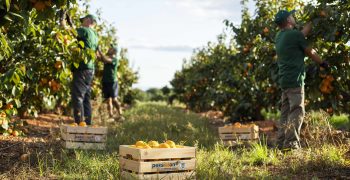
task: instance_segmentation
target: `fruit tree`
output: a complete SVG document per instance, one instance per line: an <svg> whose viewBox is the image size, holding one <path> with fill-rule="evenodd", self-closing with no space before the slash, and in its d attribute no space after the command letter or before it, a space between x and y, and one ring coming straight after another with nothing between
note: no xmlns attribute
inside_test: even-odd
<svg viewBox="0 0 350 180"><path fill-rule="evenodd" d="M349 19L350 2L346 1L319 0L310 4L300 0L277 1L273 0L256 0L256 9L254 15L250 15L248 9L244 6L241 25L237 26L229 21L225 21L226 26L234 35L220 35L217 43L209 43L207 47L197 50L189 61L183 65L183 69L175 74L175 78L171 82L179 100L186 103L189 108L199 111L204 111L210 109L215 109L224 111L226 115L236 121L261 119L261 110L275 111L279 109L280 91L277 82L277 58L274 46L274 37L279 30L273 21L277 11L281 9L297 9L295 16L301 29L305 22L312 22L313 28L311 33L307 38L310 45L314 47L323 59L329 61L330 69L323 69L310 60L306 60L306 109L326 109L330 112L348 111L350 107L350 89L349 72L350 68L349 55ZM230 43L226 43L229 39Z"/></svg>
<svg viewBox="0 0 350 180"><path fill-rule="evenodd" d="M27 114L35 115L43 109L50 107L59 107L67 109L70 103L70 84L72 79L71 66L77 66L80 61L84 61L90 56L95 56L94 52L79 48L84 46L83 42L76 39L77 33L75 28L80 26L79 18L88 12L88 7L86 3L78 4L76 0L6 0L0 2L0 41L1 45L0 54L0 109L2 128L0 128L1 133L7 132L8 128L8 119L17 114L21 116ZM132 84L136 82L137 78L136 73L131 70L128 66L128 60L123 49L121 56L121 61L119 67L120 71L118 75L122 89L122 95L127 94ZM109 24L105 20L101 20L99 13L98 15L100 20L96 28L100 38L100 45L104 52L111 42L118 42L116 36L116 30ZM100 76L96 76L94 83L93 92L98 92L100 88L98 85ZM96 61L97 67L97 74L100 74L102 64Z"/></svg>

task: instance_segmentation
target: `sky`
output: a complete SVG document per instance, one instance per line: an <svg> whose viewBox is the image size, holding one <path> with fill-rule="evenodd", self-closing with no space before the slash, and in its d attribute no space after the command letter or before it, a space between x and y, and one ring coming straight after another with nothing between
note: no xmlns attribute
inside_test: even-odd
<svg viewBox="0 0 350 180"><path fill-rule="evenodd" d="M128 57L130 61L131 67L139 72L139 82L133 86L144 90L154 87L159 88L167 86L173 78L176 71L181 70L183 61L190 58L195 48L199 48L204 46L210 41L216 41L217 36L224 31L225 27L223 22L226 18L238 26L240 24L242 7L239 0L90 0L91 12L95 12L99 8L102 12L102 18L113 24L117 29L117 34L120 46L128 49ZM249 9L254 12L254 3L250 1L248 4Z"/></svg>

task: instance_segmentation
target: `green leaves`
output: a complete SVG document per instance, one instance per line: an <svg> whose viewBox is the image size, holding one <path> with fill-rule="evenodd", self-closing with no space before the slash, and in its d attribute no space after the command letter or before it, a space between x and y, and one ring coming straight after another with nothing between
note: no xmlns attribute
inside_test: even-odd
<svg viewBox="0 0 350 180"><path fill-rule="evenodd" d="M10 6L11 0L5 0L7 11L11 10L10 9Z"/></svg>
<svg viewBox="0 0 350 180"><path fill-rule="evenodd" d="M331 67L326 75L331 75L338 80L333 82L334 90L330 95L320 93L320 84L322 80L317 73L312 76L307 75L306 84L306 94L309 101L307 108L315 109L332 107L339 110L347 110L350 106L350 99L345 97L350 97L350 88L348 81L350 77L350 48L348 44L349 38L348 32L350 28L349 21L350 2L345 3L338 1L331 2L319 0L319 4L312 4L304 6L304 2L299 0L284 1L262 0L256 0L256 13L254 17L249 16L248 9L243 9L241 26L235 26L225 19L224 24L235 34L227 38L232 44L222 44L223 39L218 39L218 43L210 43L204 48L197 50L190 59L183 66L182 70L176 73L174 78L171 82L179 100L185 103L189 108L199 111L205 111L209 109L216 109L224 111L227 116L233 117L237 115L247 118L259 118L259 112L260 108L273 109L278 109L281 92L278 86L278 73L277 58L274 46L274 38L278 31L277 27L274 22L274 15L280 9L295 8L299 10L296 18L302 24L312 20L314 26L311 35L308 39L318 51L322 58L329 61ZM250 104L251 108L244 108L246 103ZM243 117L235 117L236 121ZM241 51L240 52L232 51L232 49ZM208 104L214 105L208 108ZM241 114L245 111L250 113Z"/></svg>

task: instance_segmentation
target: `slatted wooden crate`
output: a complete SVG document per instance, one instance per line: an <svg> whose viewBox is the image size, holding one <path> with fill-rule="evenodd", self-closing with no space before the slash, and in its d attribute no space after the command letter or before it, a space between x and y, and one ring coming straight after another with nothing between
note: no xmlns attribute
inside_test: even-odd
<svg viewBox="0 0 350 180"><path fill-rule="evenodd" d="M62 144L64 148L71 149L96 149L100 150L105 149L106 144L105 143L107 139L107 127L83 127L79 126L61 125L60 128L61 132L61 136L63 140Z"/></svg>
<svg viewBox="0 0 350 180"><path fill-rule="evenodd" d="M122 179L162 179L180 180L183 179L195 179L196 155L196 147L191 147L185 146L182 148L163 148L141 149L135 148L128 145L121 145L119 149L120 157L119 162L120 160L121 175Z"/></svg>
<svg viewBox="0 0 350 180"><path fill-rule="evenodd" d="M220 138L226 146L227 145L231 145L232 141L242 140L244 141L255 140L259 139L259 127L256 125L250 125L252 126L247 126L239 127L231 126L219 127L219 130L218 128Z"/></svg>

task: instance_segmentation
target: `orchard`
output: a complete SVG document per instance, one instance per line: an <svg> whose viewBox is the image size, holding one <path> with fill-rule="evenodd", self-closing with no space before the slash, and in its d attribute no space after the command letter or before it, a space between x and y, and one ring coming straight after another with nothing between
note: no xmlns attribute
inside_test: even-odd
<svg viewBox="0 0 350 180"><path fill-rule="evenodd" d="M0 0L0 179L216 179L348 179L350 175L350 41L350 0L240 0L242 5L241 22L237 24L219 17L226 31L217 36L217 42L209 42L202 47L194 50L192 56L184 61L182 69L176 72L170 83L171 87L143 89L133 88L139 77L138 72L132 69L128 56L128 49L122 48L115 25L102 18L102 9L91 13L94 6L103 4L108 15L112 13L121 20L118 25L137 34L128 41L141 41L144 35L156 32L155 23L159 15L165 29L180 22L179 29L190 34L193 28L180 26L188 23L184 20L172 21L176 18L188 18L192 22L201 22L198 15L219 14L217 10L232 10L225 3L237 5L237 0L154 1L150 2L102 0L97 1L79 0ZM297 123L279 125L281 90L278 83L278 58L275 49L275 38L279 29L274 22L275 14L281 10L296 10L297 29L301 31L307 22L312 24L311 33L306 37L307 41L330 66L321 66L305 57L305 101L306 113L301 126L296 129ZM158 74L149 81L154 83L166 76L162 63L174 66L165 59L183 51L188 46L152 46L162 41L163 28L148 44L129 46L151 54L141 54L147 68ZM90 70L81 72L81 76L74 74L74 87L72 68L94 58L95 72L91 86L92 124L89 120L89 104L79 91L91 90L84 75L92 76ZM85 48L85 42L77 30L82 25L94 40L95 29L100 43ZM108 80L113 89L106 94L106 83L101 80ZM178 33L164 42L171 42L171 38L180 39L185 34ZM254 12L249 10L247 2L255 2ZM118 79L118 97L121 103L116 99L115 78ZM114 51L117 51L118 67L116 72ZM294 27L294 22L286 22L287 28ZM160 55L161 61L156 57L148 59L149 55ZM82 98L84 109L77 107ZM277 137L284 130L285 138ZM302 100L302 96L294 94L297 100ZM188 36L184 36L187 42L193 42ZM183 16L184 9L192 11ZM77 95L73 104L71 94ZM192 31L196 33L204 30L200 28ZM174 19L168 17L166 13L173 15ZM169 6L172 2L180 6ZM146 23L150 27L140 27ZM113 112L114 105L118 113ZM188 7L195 4L199 7ZM278 144L284 139L283 145ZM101 97L107 94L111 97Z"/></svg>
<svg viewBox="0 0 350 180"><path fill-rule="evenodd" d="M60 108L67 112L70 108L70 89L72 78L71 66L76 66L90 56L94 56L94 53L88 51L80 48L82 42L77 41L76 36L77 36L76 27L80 26L79 18L88 13L87 4L79 5L76 0L7 0L1 1L0 8L1 17L0 22L1 35L0 40L1 47L0 54L0 109L2 124L1 133L7 134L11 134L16 127L17 122L9 121L12 116L35 116L43 110L50 108ZM137 75L129 66L126 49L122 49L120 53L120 59L118 77L121 88L120 92L122 100L131 90L131 86L137 81ZM97 33L100 35L100 47L105 53L110 43L118 42L115 28L110 25L104 20L101 19L96 28ZM100 83L102 75L103 63L94 62L97 64L96 73L92 88L92 95L95 98L101 94L101 90Z"/></svg>
<svg viewBox="0 0 350 180"><path fill-rule="evenodd" d="M329 63L330 67L325 70L310 60L306 60L305 102L307 111L322 109L331 114L343 112L349 112L350 106L350 73L350 58L349 35L350 29L349 24L350 16L349 12L350 2L342 0L320 0L310 3L297 0L280 1L272 0L256 0L257 9L251 16L247 8L243 10L241 26L238 26L226 20L225 24L229 33L220 35L217 42L197 50L189 60L183 65L183 69L177 72L174 78L171 82L179 100L186 103L188 107L196 111L205 111L213 109L222 111L234 121L257 120L262 119L261 111L278 112L281 92L277 84L277 58L274 45L274 38L279 30L274 22L274 15L281 9L296 10L296 19L300 29L308 22L312 23L311 33L307 38L308 43L320 54L321 58Z"/></svg>

